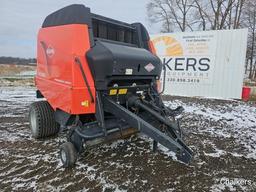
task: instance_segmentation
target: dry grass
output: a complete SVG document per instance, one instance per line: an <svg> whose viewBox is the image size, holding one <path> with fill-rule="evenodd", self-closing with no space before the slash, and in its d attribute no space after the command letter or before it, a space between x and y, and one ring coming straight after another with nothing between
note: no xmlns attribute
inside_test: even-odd
<svg viewBox="0 0 256 192"><path fill-rule="evenodd" d="M34 79L32 78L21 79L17 78L0 78L0 88L1 86L6 87L10 87L23 86L27 87L26 86L32 87L35 86Z"/></svg>
<svg viewBox="0 0 256 192"><path fill-rule="evenodd" d="M33 71L37 68L34 66L19 65L9 64L1 64L0 67L0 76L9 76L16 75L24 71Z"/></svg>
<svg viewBox="0 0 256 192"><path fill-rule="evenodd" d="M28 71L34 71L36 70L36 66L19 65L11 64L0 64L0 86L34 86L34 81L33 77L25 78L21 78L19 75L20 73Z"/></svg>

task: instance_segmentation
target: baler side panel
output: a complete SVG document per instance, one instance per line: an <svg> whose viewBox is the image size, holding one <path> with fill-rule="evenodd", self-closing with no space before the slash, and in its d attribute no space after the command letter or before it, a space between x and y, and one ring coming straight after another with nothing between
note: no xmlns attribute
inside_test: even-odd
<svg viewBox="0 0 256 192"><path fill-rule="evenodd" d="M73 108L72 113L74 114L95 113L96 111L96 106L94 101L93 103L91 100L88 88L89 89L91 90L95 102L96 99L96 93L95 89L94 80L90 69L87 61L85 57L87 51L91 48L90 43L90 37L88 27L87 25L75 25L77 29L73 31L73 47L72 45L73 53L73 70L72 68L73 75L72 73L73 81L73 87L72 110ZM83 78L82 73L79 67L78 63L75 62L75 58L79 59L82 65L82 67L85 73L87 81L88 81L89 87L87 87ZM83 107L82 105L83 102Z"/></svg>
<svg viewBox="0 0 256 192"><path fill-rule="evenodd" d="M38 59L36 81L36 86L54 109L58 108L66 112L73 114L80 114L95 113L95 103L90 103L88 89L85 84L78 65L74 61L76 57L80 59L91 89L94 97L95 97L94 81L91 74L88 64L84 57L85 54L90 48L89 34L87 25L81 24L70 24L61 26L49 27L40 29L38 36L38 47L37 51Z"/></svg>

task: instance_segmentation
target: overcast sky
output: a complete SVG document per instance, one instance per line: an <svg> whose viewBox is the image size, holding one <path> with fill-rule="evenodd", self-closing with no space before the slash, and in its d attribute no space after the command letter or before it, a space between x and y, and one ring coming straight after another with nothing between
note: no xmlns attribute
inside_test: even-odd
<svg viewBox="0 0 256 192"><path fill-rule="evenodd" d="M149 0L39 0L0 0L0 56L30 57L36 57L36 38L37 32L46 16L50 13L65 6L75 3L78 4L83 4L88 7L90 7L92 12L109 17L130 23L135 22L141 22L148 28L151 33L156 33L158 30L154 27L150 26L146 14L146 5Z"/></svg>

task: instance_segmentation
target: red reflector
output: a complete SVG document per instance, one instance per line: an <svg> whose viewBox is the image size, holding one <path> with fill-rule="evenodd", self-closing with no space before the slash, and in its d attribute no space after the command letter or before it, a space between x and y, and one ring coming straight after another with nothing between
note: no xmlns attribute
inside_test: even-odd
<svg viewBox="0 0 256 192"><path fill-rule="evenodd" d="M162 85L160 81L161 80L157 80L156 82L157 88L157 92L160 93L161 93L162 90L161 89Z"/></svg>
<svg viewBox="0 0 256 192"><path fill-rule="evenodd" d="M152 41L151 40L148 42L149 48L152 54L156 55L156 50Z"/></svg>

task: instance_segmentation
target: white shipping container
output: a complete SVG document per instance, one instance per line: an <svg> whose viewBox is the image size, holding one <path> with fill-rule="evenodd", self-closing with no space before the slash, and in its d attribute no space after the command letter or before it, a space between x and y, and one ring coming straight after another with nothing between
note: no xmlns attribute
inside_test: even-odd
<svg viewBox="0 0 256 192"><path fill-rule="evenodd" d="M158 55L166 67L166 84L164 94L183 96L199 96L211 98L218 98L227 99L231 98L236 99L240 99L242 90L246 52L248 29L239 29L237 30L228 30L208 31L176 33L170 33L151 35L151 39L155 46Z"/></svg>

